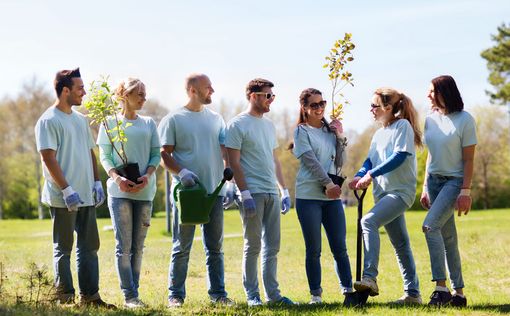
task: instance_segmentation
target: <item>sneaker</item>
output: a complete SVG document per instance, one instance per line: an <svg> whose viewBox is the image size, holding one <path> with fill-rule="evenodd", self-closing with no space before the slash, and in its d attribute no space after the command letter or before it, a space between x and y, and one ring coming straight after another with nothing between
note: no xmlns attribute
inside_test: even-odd
<svg viewBox="0 0 510 316"><path fill-rule="evenodd" d="M446 305L452 300L452 296L450 292L442 291L436 291L438 290L434 291L430 297L431 300L429 301L428 305L432 306L436 306L438 307Z"/></svg>
<svg viewBox="0 0 510 316"><path fill-rule="evenodd" d="M100 308L111 309L113 310L118 308L115 305L106 303L100 298L90 301L88 301L80 302L80 306L89 307Z"/></svg>
<svg viewBox="0 0 510 316"><path fill-rule="evenodd" d="M358 305L359 303L357 294L354 292L347 292L345 293L344 294L345 298L344 299L343 306L348 307L353 307Z"/></svg>
<svg viewBox="0 0 510 316"><path fill-rule="evenodd" d="M227 297L219 297L215 299L213 299L210 301L214 304L226 306L231 306L235 305L235 302L231 299Z"/></svg>
<svg viewBox="0 0 510 316"><path fill-rule="evenodd" d="M295 303L290 299L284 296L281 297L281 298L275 301L270 301L269 304L274 305L287 305L285 306L295 305Z"/></svg>
<svg viewBox="0 0 510 316"><path fill-rule="evenodd" d="M184 303L184 299L179 297L170 297L168 301L168 307L170 308L174 308L181 307Z"/></svg>
<svg viewBox="0 0 510 316"><path fill-rule="evenodd" d="M392 303L402 305L420 305L423 303L420 295L416 296L412 296L407 294L404 294L404 295Z"/></svg>
<svg viewBox="0 0 510 316"><path fill-rule="evenodd" d="M261 301L260 297L257 296L247 300L247 303L249 307L254 307L263 305L262 301Z"/></svg>
<svg viewBox="0 0 510 316"><path fill-rule="evenodd" d="M147 306L138 298L136 297L134 298L132 298L125 301L124 307L128 309L132 309L143 308Z"/></svg>
<svg viewBox="0 0 510 316"><path fill-rule="evenodd" d="M462 297L458 295L453 295L450 302L450 305L456 307L466 307L467 305L467 300L465 296L463 297Z"/></svg>
<svg viewBox="0 0 510 316"><path fill-rule="evenodd" d="M363 277L361 281L357 281L354 283L354 287L357 291L361 292L366 291L370 291L369 295L371 296L375 296L379 295L379 290L377 285L376 280L367 277Z"/></svg>
<svg viewBox="0 0 510 316"><path fill-rule="evenodd" d="M322 297L317 295L312 295L309 304L322 304Z"/></svg>

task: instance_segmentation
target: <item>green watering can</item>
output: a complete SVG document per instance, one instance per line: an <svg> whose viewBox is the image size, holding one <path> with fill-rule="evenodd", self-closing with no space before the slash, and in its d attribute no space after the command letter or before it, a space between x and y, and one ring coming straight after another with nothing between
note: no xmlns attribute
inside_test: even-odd
<svg viewBox="0 0 510 316"><path fill-rule="evenodd" d="M230 181L233 177L233 172L230 168L226 168L223 173L223 178L212 194L208 194L203 184L198 181L195 181L195 185L191 187L185 187L179 182L175 187L173 193L173 197L180 214L180 224L185 225L189 225L204 224L209 222L209 215L223 186L227 180Z"/></svg>

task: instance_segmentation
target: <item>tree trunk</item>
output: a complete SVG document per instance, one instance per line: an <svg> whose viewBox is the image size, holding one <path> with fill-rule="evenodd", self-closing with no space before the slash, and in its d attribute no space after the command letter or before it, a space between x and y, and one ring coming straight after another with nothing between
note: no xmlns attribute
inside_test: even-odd
<svg viewBox="0 0 510 316"><path fill-rule="evenodd" d="M4 219L3 218L3 211L2 202L0 199L0 220Z"/></svg>
<svg viewBox="0 0 510 316"><path fill-rule="evenodd" d="M42 206L41 199L42 199L41 194L41 165L37 155L37 157L35 160L36 179L38 196L38 219L42 220L43 218L44 220L44 210Z"/></svg>
<svg viewBox="0 0 510 316"><path fill-rule="evenodd" d="M483 172L484 194L484 199L483 197L484 203L484 209L488 209L490 206L490 195L489 197L490 191L488 177L488 164L484 162L482 165L483 166L482 170L483 168L482 174Z"/></svg>

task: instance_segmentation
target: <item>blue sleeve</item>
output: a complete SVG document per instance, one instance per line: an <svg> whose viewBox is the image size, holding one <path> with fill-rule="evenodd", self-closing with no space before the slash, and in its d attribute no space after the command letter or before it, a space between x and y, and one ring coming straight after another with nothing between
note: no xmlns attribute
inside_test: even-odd
<svg viewBox="0 0 510 316"><path fill-rule="evenodd" d="M411 154L407 152L400 151L398 152L394 152L389 158L379 165L370 171L372 178L385 174L395 169L401 165L405 160L407 156L411 155Z"/></svg>
<svg viewBox="0 0 510 316"><path fill-rule="evenodd" d="M356 174L355 177L363 177L368 171L372 169L372 163L369 157L364 161L363 165Z"/></svg>

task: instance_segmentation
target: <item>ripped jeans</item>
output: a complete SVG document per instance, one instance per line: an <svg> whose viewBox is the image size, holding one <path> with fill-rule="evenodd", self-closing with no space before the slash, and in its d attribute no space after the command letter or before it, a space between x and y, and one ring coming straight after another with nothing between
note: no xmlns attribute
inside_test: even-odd
<svg viewBox="0 0 510 316"><path fill-rule="evenodd" d="M120 282L120 286L126 300L138 297L139 280L142 260L144 243L150 223L152 210L152 201L141 201L123 198L108 197L108 204L113 225L116 244L115 251L116 259L115 263Z"/></svg>
<svg viewBox="0 0 510 316"><path fill-rule="evenodd" d="M432 281L439 281L446 280L446 275L445 260L447 264L452 288L456 289L464 287L461 269L461 261L458 246L457 234L454 213L454 204L459 194L463 179L459 177L446 177L438 175L429 174L427 180L427 188L431 206L425 218L423 225L423 229L429 250L432 274Z"/></svg>

